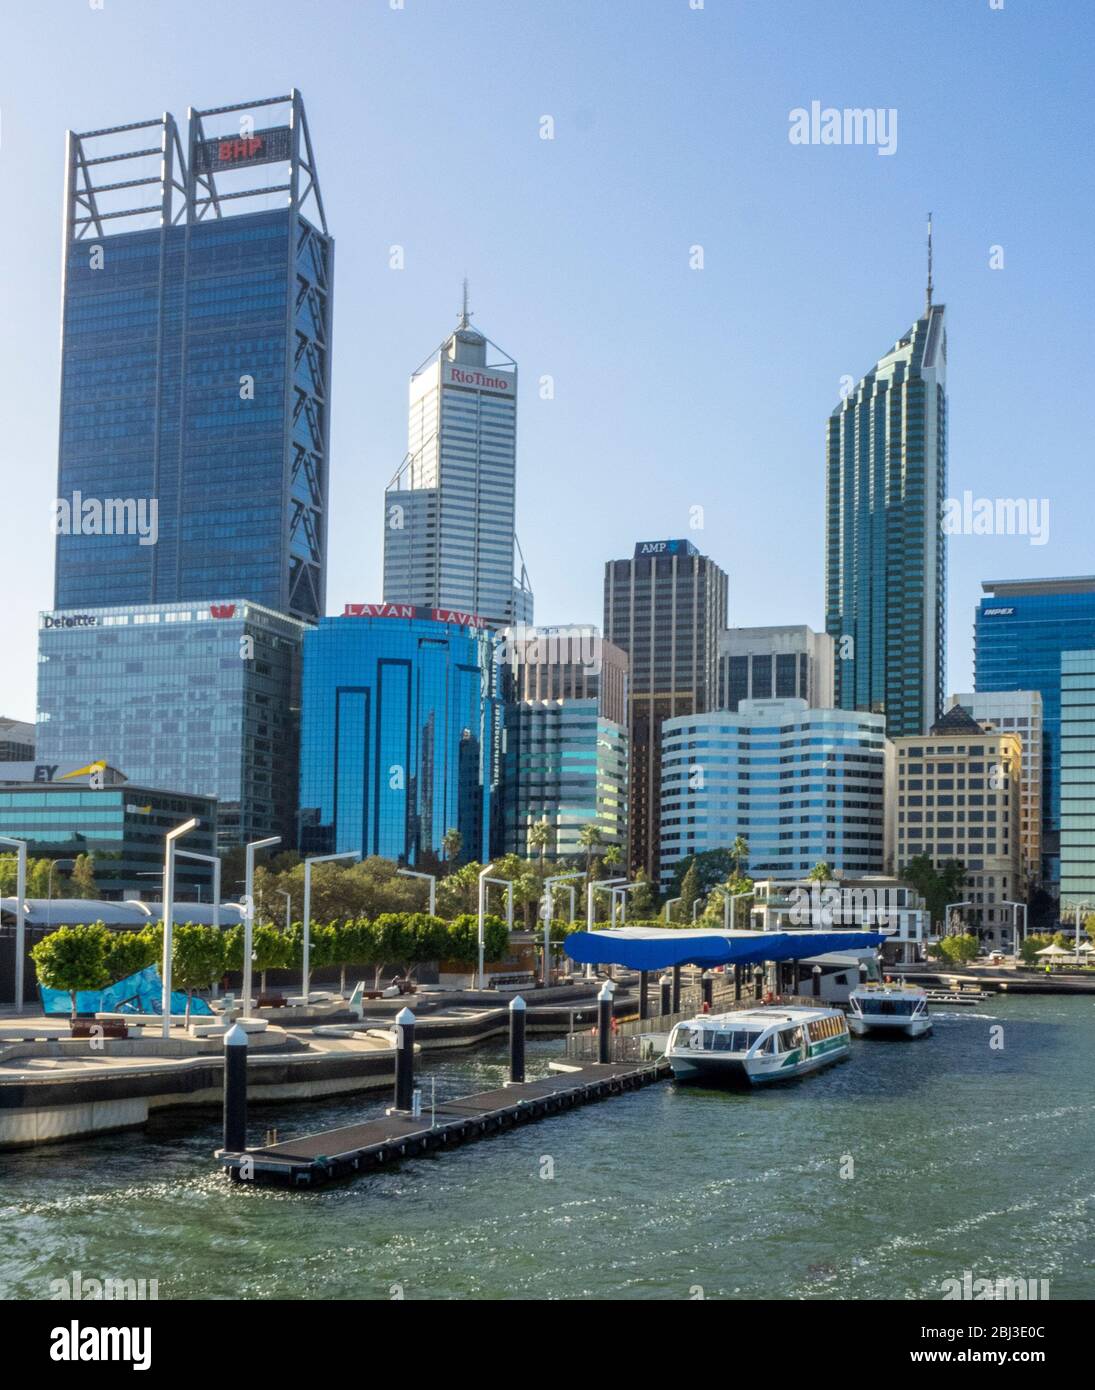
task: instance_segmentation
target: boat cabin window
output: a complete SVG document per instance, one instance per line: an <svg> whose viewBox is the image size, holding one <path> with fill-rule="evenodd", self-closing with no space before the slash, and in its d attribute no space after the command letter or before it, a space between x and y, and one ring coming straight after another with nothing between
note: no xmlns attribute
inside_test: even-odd
<svg viewBox="0 0 1095 1390"><path fill-rule="evenodd" d="M747 1052L759 1035L756 1031L750 1031L742 1029L734 1029L714 1033L714 1050L729 1052Z"/></svg>
<svg viewBox="0 0 1095 1390"><path fill-rule="evenodd" d="M800 1027L781 1030L778 1036L778 1051L785 1052L793 1050L802 1046L802 1031Z"/></svg>

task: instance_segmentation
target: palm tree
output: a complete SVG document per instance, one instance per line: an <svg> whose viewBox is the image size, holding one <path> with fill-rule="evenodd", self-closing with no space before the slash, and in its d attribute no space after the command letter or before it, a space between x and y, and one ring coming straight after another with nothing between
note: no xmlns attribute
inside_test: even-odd
<svg viewBox="0 0 1095 1390"><path fill-rule="evenodd" d="M604 864L611 869L619 865L622 858L622 851L620 846L613 844L606 848L602 857Z"/></svg>
<svg viewBox="0 0 1095 1390"><path fill-rule="evenodd" d="M827 882L832 879L832 871L829 865L823 861L819 861L808 873L806 877L808 881Z"/></svg>
<svg viewBox="0 0 1095 1390"><path fill-rule="evenodd" d="M603 842L603 836L601 831L595 824L586 824L581 829L578 837L580 845L584 848L586 857L586 880L588 885L592 877L592 861L594 849Z"/></svg>
<svg viewBox="0 0 1095 1390"><path fill-rule="evenodd" d="M545 816L540 822L535 822L528 828L526 840L528 849L538 851L540 878L544 878L545 859L546 851L551 842L552 832Z"/></svg>
<svg viewBox="0 0 1095 1390"><path fill-rule="evenodd" d="M748 862L749 849L747 841L739 834L734 840L730 849L730 854L733 861L735 875L741 872L742 861Z"/></svg>
<svg viewBox="0 0 1095 1390"><path fill-rule="evenodd" d="M451 828L445 832L442 841L442 846L445 859L451 863L459 858L462 849L463 841L462 833L457 828Z"/></svg>

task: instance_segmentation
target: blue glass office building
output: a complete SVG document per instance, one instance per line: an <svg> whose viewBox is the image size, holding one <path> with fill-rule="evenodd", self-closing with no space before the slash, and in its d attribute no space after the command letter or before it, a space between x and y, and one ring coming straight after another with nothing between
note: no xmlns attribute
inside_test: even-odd
<svg viewBox="0 0 1095 1390"><path fill-rule="evenodd" d="M68 135L55 605L59 609L204 600L228 592L309 622L324 612L333 257L301 98L295 93L268 101L190 113L187 155L172 116L128 127Z"/></svg>
<svg viewBox="0 0 1095 1390"><path fill-rule="evenodd" d="M305 853L336 853L355 850L412 865L436 863L442 856L444 835L453 828L462 836L462 859L487 861L496 782L499 710L491 638L469 615L403 605L350 605L343 616L323 619L304 641L301 738L300 845Z"/></svg>
<svg viewBox="0 0 1095 1390"><path fill-rule="evenodd" d="M977 692L1038 690L1043 700L1043 735L1042 858L1043 887L1055 894L1061 889L1061 699L1062 653L1095 649L1095 576L1011 581L985 581L975 620L975 688Z"/></svg>
<svg viewBox="0 0 1095 1390"><path fill-rule="evenodd" d="M221 848L277 833L289 849L295 840L301 642L306 625L240 598L210 603L120 606L44 613L39 618L37 759L40 763L81 765L101 759L139 785L218 799L217 833Z"/></svg>

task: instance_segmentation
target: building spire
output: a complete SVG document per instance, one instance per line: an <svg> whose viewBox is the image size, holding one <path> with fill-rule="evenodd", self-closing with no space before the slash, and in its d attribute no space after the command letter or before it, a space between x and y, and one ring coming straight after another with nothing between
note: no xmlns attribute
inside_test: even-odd
<svg viewBox="0 0 1095 1390"><path fill-rule="evenodd" d="M468 305L468 279L464 276L463 283L462 310L458 328L465 329L469 327L470 313Z"/></svg>
<svg viewBox="0 0 1095 1390"><path fill-rule="evenodd" d="M928 309L927 309L929 315L931 312L931 213L928 213ZM464 281L464 285L467 289L467 281Z"/></svg>

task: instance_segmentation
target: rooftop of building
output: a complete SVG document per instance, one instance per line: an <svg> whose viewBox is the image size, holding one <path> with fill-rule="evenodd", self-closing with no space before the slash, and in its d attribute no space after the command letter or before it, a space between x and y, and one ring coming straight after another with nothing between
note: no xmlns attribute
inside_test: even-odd
<svg viewBox="0 0 1095 1390"><path fill-rule="evenodd" d="M1066 593L1095 593L1095 576L1072 576L1026 579L988 580L982 582L983 593L999 598L1010 597L1035 596Z"/></svg>
<svg viewBox="0 0 1095 1390"><path fill-rule="evenodd" d="M0 740L33 743L35 738L35 724L6 717L0 717Z"/></svg>

